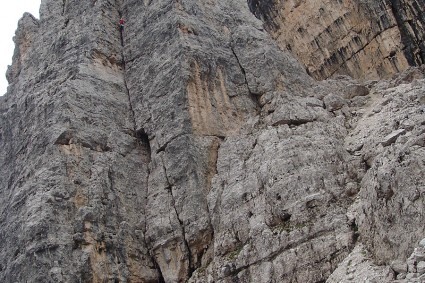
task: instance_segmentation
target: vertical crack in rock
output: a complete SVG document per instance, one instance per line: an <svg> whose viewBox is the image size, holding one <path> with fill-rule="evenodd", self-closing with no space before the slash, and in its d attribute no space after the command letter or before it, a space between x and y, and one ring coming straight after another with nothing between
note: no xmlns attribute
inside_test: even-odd
<svg viewBox="0 0 425 283"><path fill-rule="evenodd" d="M149 191L149 187L147 184L147 191L145 197L145 202L142 207L143 211L143 216L145 217L143 229L143 241L145 245L148 249L148 253L149 257L153 263L155 268L158 273L158 283L164 283L165 281L161 270L155 258L151 252L150 246L146 238L147 226L147 222L146 218L147 212L146 207L148 200ZM146 153L146 163L148 164L147 169L145 181L149 185L150 168L149 164L151 163L151 149L150 142L148 136L144 130L145 129L141 129L136 132L136 137L140 145L142 146Z"/></svg>
<svg viewBox="0 0 425 283"><path fill-rule="evenodd" d="M249 95L251 99L255 104L258 109L261 109L261 105L258 99L259 94L253 93L249 85L247 78L246 70L245 69L242 65L235 51L233 44L232 45L231 43L230 48L233 54L244 77L244 81L249 93Z"/></svg>
<svg viewBox="0 0 425 283"><path fill-rule="evenodd" d="M62 15L61 13L62 17L65 13L66 4L67 0L63 0L62 7Z"/></svg>
<svg viewBox="0 0 425 283"><path fill-rule="evenodd" d="M142 207L143 211L143 216L145 217L143 229L143 241L148 250L148 254L150 259L153 263L155 268L158 273L158 283L165 283L165 280L163 274L159 265L152 253L150 246L151 246L148 242L146 237L147 229L147 222L146 218L147 212L146 207L148 199L149 191L149 185L147 185L147 191L146 193L144 206ZM149 184L149 177L151 173L150 170L150 166L148 165L147 167L146 184ZM148 142L149 148L148 147L149 161L148 163L152 162L151 161L151 152L150 145Z"/></svg>
<svg viewBox="0 0 425 283"><path fill-rule="evenodd" d="M119 26L120 36L120 40L122 48L122 55L123 61L123 65L125 65L123 50L124 46L124 36L123 34L124 30L120 27L122 26ZM122 9L118 11L120 19L121 18L123 17L123 14Z"/></svg>
<svg viewBox="0 0 425 283"><path fill-rule="evenodd" d="M172 205L175 212L181 228L181 232L183 237L184 244L187 250L188 260L188 277L189 279L192 275L195 269L193 265L192 254L189 244L186 237L185 226L176 208L175 202L175 198L173 194L173 189L172 185L169 189L170 194L172 198Z"/></svg>
<svg viewBox="0 0 425 283"><path fill-rule="evenodd" d="M239 67L241 71L244 76L245 83L247 87L250 94L250 95L254 95L253 94L249 86L246 76L246 72L242 65L241 64L239 59L235 51L233 46L231 46L231 48L233 55L234 55Z"/></svg>
<svg viewBox="0 0 425 283"><path fill-rule="evenodd" d="M192 254L188 241L186 237L185 226L177 210L175 202L175 197L173 193L173 186L170 182L168 178L167 172L163 158L161 156L161 161L162 163L165 176L166 182L168 186L166 189L169 193L171 197L172 206L175 213L178 221L180 225L182 235L184 244L186 248L186 251L188 259L188 268L187 273L188 278L190 278L195 270L194 266L193 265Z"/></svg>
<svg viewBox="0 0 425 283"><path fill-rule="evenodd" d="M143 231L143 241L148 251L148 255L154 266L158 274L158 283L164 283L165 281L160 267L152 253L150 246L146 238L147 225L146 216L147 215L146 206L148 199L150 169L151 155L151 147L149 138L146 132L143 128L137 130L137 126L135 118L135 112L132 103L130 90L128 86L126 71L127 73L126 64L125 52L124 35L124 30L120 30L121 56L123 76L123 81L130 111L130 115L131 121L133 125L133 129L134 136L142 147L146 153L147 172L146 177L147 190L145 198L145 202L143 206L143 217L145 218L144 222ZM123 4L122 2L119 4L122 8L118 10L119 18L123 17L122 6Z"/></svg>
<svg viewBox="0 0 425 283"><path fill-rule="evenodd" d="M126 64L124 50L123 31L120 31L121 41L122 46L121 53L122 61L123 75L123 79L124 85L128 100L128 102L130 110L130 114L133 125L133 127L134 135L137 136L136 129L135 113L132 105L130 91L128 87L126 75Z"/></svg>

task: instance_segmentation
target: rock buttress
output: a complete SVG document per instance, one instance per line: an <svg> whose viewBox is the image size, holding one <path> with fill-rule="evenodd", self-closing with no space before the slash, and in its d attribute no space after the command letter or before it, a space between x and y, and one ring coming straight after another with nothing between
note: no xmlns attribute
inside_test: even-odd
<svg viewBox="0 0 425 283"><path fill-rule="evenodd" d="M125 85L120 43L116 20L119 16L120 5L114 1L43 1L40 12L42 18L38 21L27 15L21 21L15 40L18 47L9 74L10 87L7 94L2 98L1 137L1 245L1 264L0 281L6 282L157 282L160 276L145 243L145 213L148 179L149 150L134 131L135 127Z"/></svg>
<svg viewBox="0 0 425 283"><path fill-rule="evenodd" d="M337 118L325 132L314 130L322 127L321 119L331 118L320 100L311 97L313 82L289 53L283 53L262 28L261 23L252 16L244 1L209 2L181 1L160 1L141 4L127 3L123 12L129 23L124 36L124 46L129 90L138 129L145 129L152 146L147 207L147 241L166 282L203 281L227 282L236 278L246 282L258 282L258 271L266 266L270 271L265 278L295 278L306 282L316 277L324 279L344 256L349 253L353 233L342 212L350 201L343 193L344 184L352 177L345 176L344 160L349 157L343 150L338 131L344 132ZM307 150L305 157L297 158L291 143L299 140L311 145L307 137L316 133L324 138ZM306 166L308 173L300 187L291 187L292 182L304 177L291 175ZM301 252L305 252L303 259L283 267L281 263ZM318 255L311 262L308 258L317 248L325 250L333 256ZM298 164L293 170L279 164L279 160L288 159ZM256 122L278 128L265 131L256 129ZM283 145L286 128L298 126L297 133L287 132L287 146ZM336 173L330 177L320 169L323 165ZM267 139L283 142L275 149ZM296 271L297 264L309 265L308 269ZM324 162L311 164L318 153ZM312 220L321 215L326 223ZM322 262L319 268L313 268L313 262ZM328 212L324 210L328 205L336 208ZM299 199L302 190L308 190L304 197Z"/></svg>

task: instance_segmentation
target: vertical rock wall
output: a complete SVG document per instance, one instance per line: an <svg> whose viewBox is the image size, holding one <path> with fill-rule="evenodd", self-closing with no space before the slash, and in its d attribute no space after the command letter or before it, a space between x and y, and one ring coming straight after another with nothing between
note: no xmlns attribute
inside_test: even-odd
<svg viewBox="0 0 425 283"><path fill-rule="evenodd" d="M335 74L346 74L358 78L374 79L388 77L393 74L404 70L410 66L418 66L424 63L425 54L423 38L424 28L424 1L363 1L359 2L334 0L328 1L249 1L250 8L257 17L263 20L267 28L283 49L291 50L304 65L309 73L318 80L328 78Z"/></svg>
<svg viewBox="0 0 425 283"><path fill-rule="evenodd" d="M412 228L407 235L400 232L407 218L413 226L420 224L424 216L410 217L414 211L422 209L422 198L404 199L416 191L423 192L423 185L418 181L423 153L423 73L417 70L391 82L362 84L346 77L316 83L289 52L282 49L281 37L274 41L256 15L279 30L273 2L168 0L146 1L125 0L57 1L43 0L38 20L27 14L20 22L15 39L16 47L12 65L7 74L10 85L7 94L0 98L0 282L324 282L361 241L378 263L389 264L393 259L404 260L424 231ZM121 15L128 22L121 34L117 23ZM388 181L388 173L400 180L413 172L403 183ZM401 109L394 122L389 112ZM386 269L385 276L394 279L396 274ZM392 209L393 205L401 207L397 214ZM401 62L408 58L397 53ZM347 10L334 8L345 15ZM414 149L416 156L406 154ZM381 42L379 48L389 47Z"/></svg>
<svg viewBox="0 0 425 283"><path fill-rule="evenodd" d="M145 222L144 211L146 204L150 150L144 138L137 133L126 87L119 32L116 23L121 7L120 3L113 1L43 1L40 12L41 19L37 20L26 14L20 22L15 39L17 47L8 75L10 85L6 96L2 97L1 188L1 268L0 277L2 282L102 282L109 281L156 282L159 275L145 245Z"/></svg>

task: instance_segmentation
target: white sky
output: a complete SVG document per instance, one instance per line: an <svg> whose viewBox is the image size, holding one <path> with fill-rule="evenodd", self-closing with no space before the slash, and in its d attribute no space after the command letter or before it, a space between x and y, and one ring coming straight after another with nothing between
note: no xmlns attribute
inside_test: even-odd
<svg viewBox="0 0 425 283"><path fill-rule="evenodd" d="M14 44L12 39L15 33L18 21L22 16L24 12L29 12L37 18L39 18L39 9L41 0L1 0L0 3L0 74L0 96L6 93L8 84L5 75L8 65L11 65L14 48Z"/></svg>

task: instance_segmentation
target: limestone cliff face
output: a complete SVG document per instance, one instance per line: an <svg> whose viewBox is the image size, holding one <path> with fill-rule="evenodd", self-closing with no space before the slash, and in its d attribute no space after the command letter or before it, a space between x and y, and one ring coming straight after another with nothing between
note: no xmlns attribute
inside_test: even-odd
<svg viewBox="0 0 425 283"><path fill-rule="evenodd" d="M282 49L291 51L305 66L307 71L318 80L328 78L335 74L346 74L358 78L375 79L385 77L404 70L409 66L417 66L423 64L425 59L424 31L425 19L424 12L425 2L421 0L390 0L368 1L331 0L309 1L284 1L274 0L266 1L248 0L251 9L256 16L264 21L265 25Z"/></svg>
<svg viewBox="0 0 425 283"><path fill-rule="evenodd" d="M107 0L87 1L64 1L42 0L39 21L27 13L21 20L15 38L16 50L7 75L10 84L6 95L0 98L0 282L313 282L384 279L391 282L406 275L419 277L423 272L416 268L425 258L411 257L408 271L406 260L424 234L423 200L425 82L423 68L410 69L390 80L361 82L342 76L319 82L310 77L301 63L284 47L280 18L290 2L229 0L225 1L164 0L154 1ZM413 42L410 51L402 47L395 55L400 65L387 73L422 62ZM332 4L332 16L353 8L340 1L341 9ZM368 74L362 66L346 70L351 74ZM122 16L128 21L121 34L116 22ZM376 22L386 9L366 14ZM419 34L423 20L419 14L413 18ZM359 268L344 272L352 258ZM424 7L412 4L404 10L419 11ZM299 46L291 51L310 53L309 49ZM336 35L333 46L346 44ZM391 37L392 32L384 27L380 34ZM375 41L377 48L388 48L381 41ZM371 260L366 261L359 255L368 252ZM348 66L353 61L341 59ZM306 3L291 4L295 8ZM377 57L376 62L387 64Z"/></svg>

